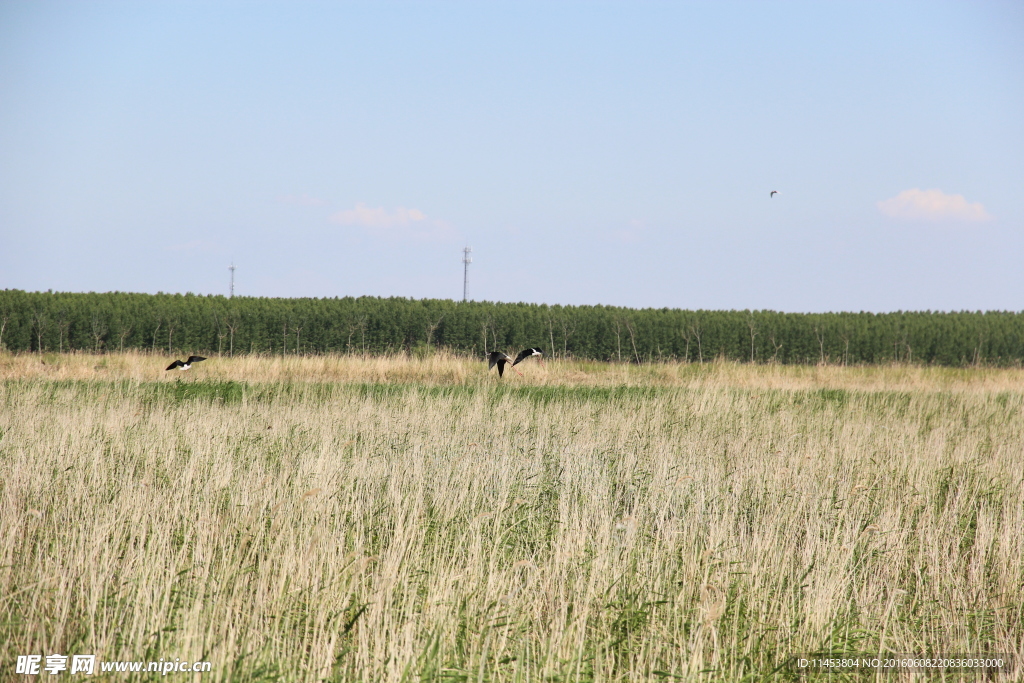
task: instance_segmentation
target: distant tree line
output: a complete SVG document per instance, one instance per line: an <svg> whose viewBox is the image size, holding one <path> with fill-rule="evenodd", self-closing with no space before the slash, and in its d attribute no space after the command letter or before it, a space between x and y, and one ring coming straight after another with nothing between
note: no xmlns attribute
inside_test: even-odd
<svg viewBox="0 0 1024 683"><path fill-rule="evenodd" d="M904 362L958 366L980 364L1019 365L1024 357L1024 314L1012 312L781 313L770 311L691 311L675 309L633 309L604 306L567 306L364 297L290 299L167 294L31 292L0 289L0 348L16 352L71 351L113 352L134 349L171 354L190 352L210 355L423 352L440 347L479 356L492 349L511 351L538 345L550 356L628 362L671 360L706 362L720 358L745 362L864 364Z"/></svg>

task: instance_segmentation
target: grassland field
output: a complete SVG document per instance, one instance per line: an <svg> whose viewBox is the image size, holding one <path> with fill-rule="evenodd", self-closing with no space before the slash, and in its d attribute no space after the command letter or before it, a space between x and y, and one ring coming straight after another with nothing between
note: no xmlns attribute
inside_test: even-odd
<svg viewBox="0 0 1024 683"><path fill-rule="evenodd" d="M165 372L166 357L130 354L0 354L0 680L29 680L12 674L17 655L96 654L100 660L203 660L214 664L210 674L135 675L131 680L224 681L729 681L798 680L787 660L796 653L1004 654L1018 659L1007 680L1021 680L1024 655L1024 373L1021 369L743 365L726 363L629 365L566 361L528 362L501 380L482 362L441 353L419 357L213 357L184 372ZM962 680L960 673L928 679Z"/></svg>

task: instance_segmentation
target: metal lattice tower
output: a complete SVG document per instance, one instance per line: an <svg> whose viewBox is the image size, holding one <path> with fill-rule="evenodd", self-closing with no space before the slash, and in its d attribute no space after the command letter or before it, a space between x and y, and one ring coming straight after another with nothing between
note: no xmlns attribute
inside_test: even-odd
<svg viewBox="0 0 1024 683"><path fill-rule="evenodd" d="M464 280L463 301L467 300L468 270L469 263L472 263L472 258L470 255L472 252L472 247L467 246L463 249L464 255L462 261L464 264Z"/></svg>
<svg viewBox="0 0 1024 683"><path fill-rule="evenodd" d="M233 298L234 294L234 275L236 267L233 263L229 266L230 276L230 283L229 298Z"/></svg>

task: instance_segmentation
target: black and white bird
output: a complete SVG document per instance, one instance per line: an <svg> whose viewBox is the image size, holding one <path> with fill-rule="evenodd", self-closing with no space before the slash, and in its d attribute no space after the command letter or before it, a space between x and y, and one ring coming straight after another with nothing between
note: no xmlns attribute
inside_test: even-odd
<svg viewBox="0 0 1024 683"><path fill-rule="evenodd" d="M177 368L183 371L189 369L193 364L207 359L204 357L192 355L186 361L176 360L165 369L169 371Z"/></svg>
<svg viewBox="0 0 1024 683"><path fill-rule="evenodd" d="M770 193L770 198L773 198L774 195L779 193L778 191L774 190L773 189Z"/></svg>
<svg viewBox="0 0 1024 683"><path fill-rule="evenodd" d="M489 365L488 366L488 370L492 369L496 364L498 367L499 377L503 376L504 369L506 364L514 367L515 361L511 357L504 353L499 351L492 351L488 356ZM512 367L514 371L522 377L522 373Z"/></svg>
<svg viewBox="0 0 1024 683"><path fill-rule="evenodd" d="M513 363L513 366L531 357L537 357L538 362L543 366L543 353L541 349L536 347L531 347L520 352L517 356Z"/></svg>

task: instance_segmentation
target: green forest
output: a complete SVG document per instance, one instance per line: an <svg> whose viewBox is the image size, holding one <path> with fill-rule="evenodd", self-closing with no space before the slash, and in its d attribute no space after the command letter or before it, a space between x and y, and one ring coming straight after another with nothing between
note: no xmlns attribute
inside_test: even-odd
<svg viewBox="0 0 1024 683"><path fill-rule="evenodd" d="M722 358L739 362L802 364L871 364L897 362L945 365L1020 365L1024 354L1024 314L1015 312L786 313L767 311L719 311L548 305L366 297L284 299L171 294L30 292L0 289L0 348L13 352L115 352L134 349L174 355L179 353L220 354L424 353L437 348L478 356L495 349L511 352L538 345L548 356L636 363L664 360L706 362Z"/></svg>

